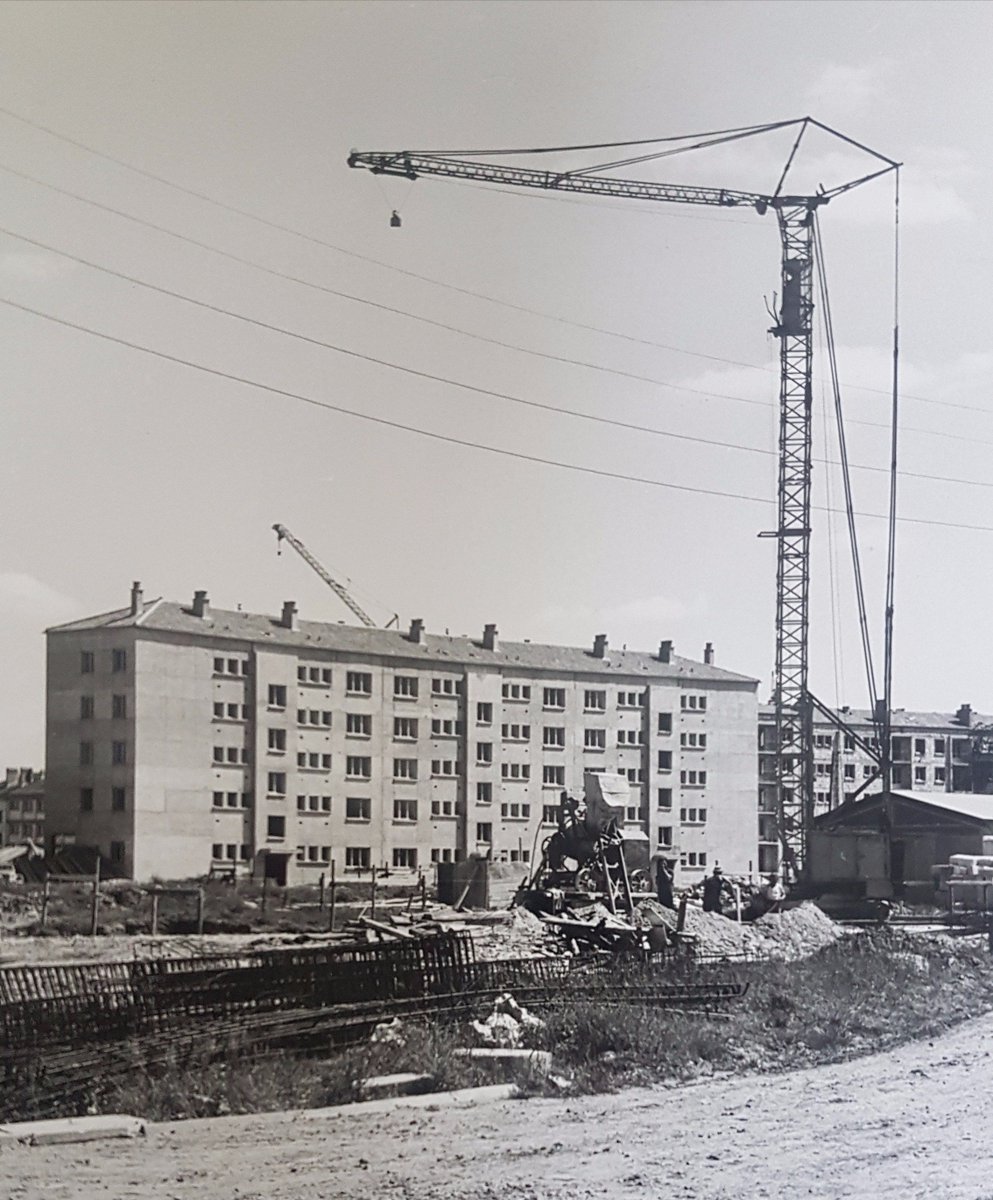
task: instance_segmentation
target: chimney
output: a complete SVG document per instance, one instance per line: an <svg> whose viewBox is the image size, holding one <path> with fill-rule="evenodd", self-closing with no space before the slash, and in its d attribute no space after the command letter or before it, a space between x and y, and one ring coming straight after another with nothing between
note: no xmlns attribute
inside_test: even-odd
<svg viewBox="0 0 993 1200"><path fill-rule="evenodd" d="M130 609L130 614L135 617L141 613L143 604L143 593L140 581L134 581L131 588Z"/></svg>
<svg viewBox="0 0 993 1200"><path fill-rule="evenodd" d="M197 590L194 594L192 610L194 615L205 620L209 617L209 602L207 592L203 590Z"/></svg>
<svg viewBox="0 0 993 1200"><path fill-rule="evenodd" d="M417 618L411 620L409 629L408 640L413 643L418 644L423 644L424 638L424 623L423 619Z"/></svg>
<svg viewBox="0 0 993 1200"><path fill-rule="evenodd" d="M705 665L714 665L714 650L712 642L707 642L705 645L703 657L703 661Z"/></svg>
<svg viewBox="0 0 993 1200"><path fill-rule="evenodd" d="M10 788L18 785L20 781L20 772L18 768L7 767L6 770L5 788Z"/></svg>
<svg viewBox="0 0 993 1200"><path fill-rule="evenodd" d="M280 625L286 629L293 630L297 630L297 606L295 601L291 600L286 600L283 604L282 614L280 620Z"/></svg>
<svg viewBox="0 0 993 1200"><path fill-rule="evenodd" d="M498 650L498 632L496 624L488 624L484 626L483 637L483 648L493 651Z"/></svg>
<svg viewBox="0 0 993 1200"><path fill-rule="evenodd" d="M956 719L964 728L971 728L972 714L971 705L967 703L960 706L956 714Z"/></svg>
<svg viewBox="0 0 993 1200"><path fill-rule="evenodd" d="M672 658L673 650L673 642L670 640L662 640L660 644L658 655L659 661L663 663L670 663Z"/></svg>
<svg viewBox="0 0 993 1200"><path fill-rule="evenodd" d="M608 638L606 634L596 634L594 640L592 653L594 657L602 659L606 658L608 647Z"/></svg>

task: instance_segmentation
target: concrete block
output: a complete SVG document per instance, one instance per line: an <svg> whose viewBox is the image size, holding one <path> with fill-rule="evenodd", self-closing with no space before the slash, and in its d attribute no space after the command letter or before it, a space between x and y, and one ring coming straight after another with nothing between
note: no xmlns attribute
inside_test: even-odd
<svg viewBox="0 0 993 1200"><path fill-rule="evenodd" d="M400 1108L420 1108L430 1110L443 1107L469 1108L475 1105L513 1099L517 1094L516 1084L495 1084L485 1086L452 1091L393 1097L317 1109L294 1111L294 1118L300 1120L325 1120L331 1118L385 1113Z"/></svg>
<svg viewBox="0 0 993 1200"><path fill-rule="evenodd" d="M44 1145L140 1136L145 1133L145 1122L135 1117L116 1114L93 1116L51 1119L11 1123L0 1125L0 1141L9 1140L31 1145Z"/></svg>
<svg viewBox="0 0 993 1200"><path fill-rule="evenodd" d="M434 1089L434 1079L431 1075L412 1073L399 1073L366 1079L361 1085L361 1091L364 1098L369 1100L389 1097L424 1094Z"/></svg>
<svg viewBox="0 0 993 1200"><path fill-rule="evenodd" d="M484 1047L463 1049L455 1051L460 1055L486 1066L494 1076L508 1077L514 1074L516 1069L529 1067L544 1074L549 1074L552 1064L552 1054L548 1051L525 1049Z"/></svg>

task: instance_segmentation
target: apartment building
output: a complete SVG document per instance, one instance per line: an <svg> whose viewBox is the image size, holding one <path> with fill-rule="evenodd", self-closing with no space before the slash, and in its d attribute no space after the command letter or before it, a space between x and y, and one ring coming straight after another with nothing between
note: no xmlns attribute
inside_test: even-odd
<svg viewBox="0 0 993 1200"><path fill-rule="evenodd" d="M40 847L44 845L45 835L45 779L44 772L29 768L6 768L4 781L0 785L0 845L7 846L32 842Z"/></svg>
<svg viewBox="0 0 993 1200"><path fill-rule="evenodd" d="M993 718L973 712L971 705L963 704L955 713L917 712L898 709L892 713L892 741L893 787L918 792L993 792ZM818 717L814 724L814 805L816 817L855 797L865 798L881 791L881 781L873 778L875 761L859 744L859 739L874 749L878 744L870 712L844 706L836 714L851 732L844 732L826 718ZM759 858L761 871L778 869L779 849L775 833L775 719L772 705L759 708Z"/></svg>
<svg viewBox="0 0 993 1200"><path fill-rule="evenodd" d="M602 635L588 649L502 642L491 624L479 639L428 634L419 620L405 632L301 621L291 601L278 616L214 610L202 591L188 604L146 599L136 583L127 608L49 629L47 695L48 822L52 843L94 845L135 879L193 877L225 865L294 882L314 881L333 864L340 873L377 867L410 872L474 854L530 865L555 825L555 807L563 789L580 796L585 771L621 771L632 784L628 817L679 862L686 883L718 862L728 871L749 872L757 861L754 747L757 681L716 667L710 646L701 663L676 655L668 640L653 654L611 649Z"/></svg>

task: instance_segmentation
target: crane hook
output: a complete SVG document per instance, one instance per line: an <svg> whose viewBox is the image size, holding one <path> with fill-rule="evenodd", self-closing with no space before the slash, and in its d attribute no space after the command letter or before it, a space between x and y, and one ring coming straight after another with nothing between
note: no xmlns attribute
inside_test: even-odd
<svg viewBox="0 0 993 1200"><path fill-rule="evenodd" d="M398 228L402 226L402 221L398 211L394 209L392 212L390 220L390 226L393 228Z"/></svg>

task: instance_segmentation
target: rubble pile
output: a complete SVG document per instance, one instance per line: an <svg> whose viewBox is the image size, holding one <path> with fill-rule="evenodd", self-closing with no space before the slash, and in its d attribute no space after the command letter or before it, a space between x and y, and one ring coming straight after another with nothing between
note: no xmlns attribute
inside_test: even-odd
<svg viewBox="0 0 993 1200"><path fill-rule="evenodd" d="M506 914L506 920L498 924L492 924L474 933L474 943L477 959L481 961L493 961L503 959L545 957L562 953L561 938L537 916L524 908L516 907Z"/></svg>
<svg viewBox="0 0 993 1200"><path fill-rule="evenodd" d="M806 902L777 914L769 914L750 924L740 924L716 913L705 913L693 907L687 908L685 932L694 937L698 953L753 957L785 961L793 961L813 954L833 943L841 934L840 928L814 904Z"/></svg>

